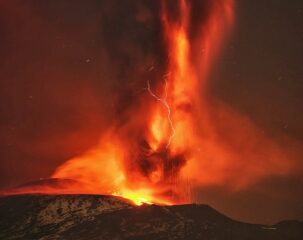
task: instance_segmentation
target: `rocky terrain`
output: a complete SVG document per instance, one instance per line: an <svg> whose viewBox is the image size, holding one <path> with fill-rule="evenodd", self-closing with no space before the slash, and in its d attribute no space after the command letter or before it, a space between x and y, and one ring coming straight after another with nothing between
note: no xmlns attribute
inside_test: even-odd
<svg viewBox="0 0 303 240"><path fill-rule="evenodd" d="M21 239L28 240L41 239L45 240L56 239L88 240L101 239L115 240L122 239L146 239L155 240L180 239L223 240L227 239L234 240L264 240L303 240L303 222L297 221L284 221L272 226L242 223L226 217L207 205L194 205L196 204L169 206L145 205L139 207L122 198L110 196L90 195L37 195L24 195L4 196L0 197L0 240Z"/></svg>

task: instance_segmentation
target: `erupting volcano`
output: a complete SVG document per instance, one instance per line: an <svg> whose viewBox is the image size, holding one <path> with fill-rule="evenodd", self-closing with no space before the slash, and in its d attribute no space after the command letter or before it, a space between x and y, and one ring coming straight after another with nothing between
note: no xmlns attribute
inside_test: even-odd
<svg viewBox="0 0 303 240"><path fill-rule="evenodd" d="M161 1L161 10L159 17L162 24L161 28L163 44L166 49L166 62L165 73L161 79L146 79L146 87L137 100L135 105L126 110L127 120L122 124L115 124L103 137L99 145L82 156L69 160L57 169L52 177L72 179L79 181L84 185L70 189L71 192L82 193L97 193L118 195L133 200L136 204L149 203L170 204L190 201L190 183L187 166L189 162L194 163L201 160L195 152L203 137L197 133L198 113L200 106L200 94L209 66L223 34L232 23L233 15L233 4L232 0L216 1L207 1L203 4L197 1L178 0L180 1ZM194 16L195 8L202 9L207 7L205 17ZM149 71L154 70L152 65Z"/></svg>
<svg viewBox="0 0 303 240"><path fill-rule="evenodd" d="M130 200L139 205L143 203L172 204L192 202L192 188L196 186L225 185L232 189L239 189L269 175L283 175L295 168L294 156L259 130L250 120L221 102L208 95L207 79L221 44L232 26L234 18L234 0L161 0L156 2L158 10L153 19L160 24L154 24L152 31L158 35L157 42L150 44L162 54L151 60L148 68L140 66L132 66L145 74L134 74L138 81L143 82L140 86L134 85L130 91L131 101L125 103L121 96L118 118L102 135L100 143L84 153L67 161L57 168L51 177L58 179L69 179L60 187L49 187L21 188L19 192L102 194L121 196ZM151 18L149 11L137 15L135 19L143 24ZM121 49L128 54L132 50L126 41ZM123 94L127 95L128 90L124 89ZM119 71L120 64L114 67Z"/></svg>

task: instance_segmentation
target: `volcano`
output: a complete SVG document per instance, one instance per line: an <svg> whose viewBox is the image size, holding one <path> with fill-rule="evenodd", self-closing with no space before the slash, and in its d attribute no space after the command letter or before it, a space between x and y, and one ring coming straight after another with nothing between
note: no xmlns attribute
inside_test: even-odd
<svg viewBox="0 0 303 240"><path fill-rule="evenodd" d="M208 205L191 204L195 201L204 201L202 191L206 189L223 189L227 192L236 193L253 189L264 181L286 177L301 172L301 144L291 144L298 142L281 136L281 141L265 131L250 117L214 94L210 83L221 48L228 46L228 38L233 29L236 18L235 0L133 0L95 1L95 7L89 4L93 14L79 14L86 1L78 4L52 0L50 5L33 0L30 5L20 0L20 10L11 4L12 11L0 24L0 32L6 34L9 60L2 71L9 74L5 91L11 89L11 82L20 84L6 68L17 71L25 85L17 91L13 88L9 96L30 100L26 104L36 110L27 112L27 108L14 108L14 101L5 106L5 115L27 116L26 118L18 117L10 124L4 123L5 128L9 129L8 139L1 145L15 157L3 156L9 167L3 171L10 184L4 184L3 188L42 177L46 178L0 192L0 239L203 239L207 240L224 239L303 239L302 221L285 221L272 226L239 222L223 215ZM28 33L37 28L43 28L43 32L50 32L50 36L40 49L38 42L43 34L37 32L32 36ZM41 142L44 135L37 124L41 118L47 123L44 130L52 136ZM94 132L93 139L77 129L82 127ZM11 172L19 166L22 174L24 165L24 179ZM86 44L74 44L72 34L75 30L78 40ZM76 21L63 21L71 11ZM82 24L92 33L88 35L77 27ZM65 4L70 7L60 15L55 9L64 9ZM40 62L40 51L47 61ZM52 120L54 116L61 116L62 121ZM20 45L10 41L16 38L18 42L20 33ZM90 121L77 115L86 116L89 111ZM82 52L80 61L74 51ZM59 47L53 48L49 42L55 42ZM21 66L15 63L20 54ZM33 84L37 97L28 82ZM18 14L24 11L24 20ZM48 24L39 24L44 18ZM24 24L29 30L20 30ZM35 127L27 129L28 122ZM36 44L31 51L25 49ZM64 92L74 92L71 97ZM66 138L70 147L65 148ZM76 70L83 72L80 78ZM27 135L35 141L27 141ZM44 103L44 98L53 108ZM79 148L83 140L86 145ZM2 31L2 25L9 26ZM259 206L255 201L251 206Z"/></svg>
<svg viewBox="0 0 303 240"><path fill-rule="evenodd" d="M197 239L206 240L215 239L220 240L231 239L236 240L253 239L276 240L289 239L298 240L303 238L303 222L295 221L284 221L272 226L245 223L237 221L223 215L208 205L191 204L166 206L144 204L140 206L135 205L128 200L120 197L101 195L78 195L74 194L64 195L29 194L0 196L0 239L21 239L25 240L42 239L46 240L51 239L95 240L100 239L150 239L154 240L161 239Z"/></svg>

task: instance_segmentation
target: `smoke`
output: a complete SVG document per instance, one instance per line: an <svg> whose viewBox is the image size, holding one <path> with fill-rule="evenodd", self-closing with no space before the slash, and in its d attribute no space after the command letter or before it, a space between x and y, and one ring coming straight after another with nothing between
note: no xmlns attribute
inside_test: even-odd
<svg viewBox="0 0 303 240"><path fill-rule="evenodd" d="M97 3L91 3L82 8L83 2L79 1L72 4L67 1L48 1L41 3L34 1L1 1L0 13L1 51L0 67L1 83L1 101L0 105L1 117L1 168L0 181L1 187L11 186L24 182L49 176L57 165L74 156L83 152L98 141L101 133L115 114L112 110L113 94L109 68L102 50L103 45L98 38L100 31L100 17L95 8ZM108 81L103 81L104 77Z"/></svg>
<svg viewBox="0 0 303 240"><path fill-rule="evenodd" d="M72 184L72 192L120 194L127 197L135 191L149 197L146 201L171 202L191 201L190 187L222 187L233 191L247 188L271 176L286 176L303 172L299 160L302 155L301 144L285 137L274 139L256 126L249 118L209 95L207 79L233 20L233 3L227 0L155 1L148 0L140 1L76 1L72 2L55 0L42 3L35 1L3 1L2 5L0 30L4 37L1 46L4 56L1 60L1 94L5 100L1 104L1 126L7 133L2 141L4 148L2 175L4 186L48 176L78 180L82 185ZM167 111L148 91L148 82L156 95L164 99L166 86L176 132L170 148L166 147L172 131L167 121ZM180 39L182 51L188 54L181 65L176 52L178 44L174 43L176 36Z"/></svg>

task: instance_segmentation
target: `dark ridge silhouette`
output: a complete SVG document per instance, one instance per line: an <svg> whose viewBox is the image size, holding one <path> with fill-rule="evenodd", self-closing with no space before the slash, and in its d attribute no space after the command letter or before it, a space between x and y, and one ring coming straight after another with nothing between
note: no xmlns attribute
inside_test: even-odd
<svg viewBox="0 0 303 240"><path fill-rule="evenodd" d="M303 222L297 221L284 221L272 226L244 223L228 218L209 206L194 204L167 206L149 205L135 206L128 201L119 197L100 195L42 195L25 194L21 195L4 196L0 197L0 239L67 239L77 240L112 239L148 239L152 240L163 239L187 239L192 240L196 239L209 240L246 240L283 240L287 239L298 240L303 239Z"/></svg>

